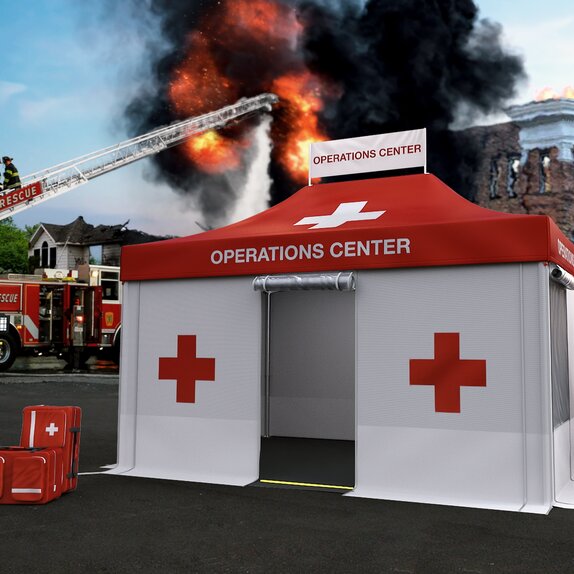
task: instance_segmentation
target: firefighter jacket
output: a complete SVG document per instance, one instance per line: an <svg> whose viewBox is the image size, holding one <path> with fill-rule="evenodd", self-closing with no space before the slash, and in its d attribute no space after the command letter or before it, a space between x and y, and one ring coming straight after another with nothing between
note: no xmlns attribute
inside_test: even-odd
<svg viewBox="0 0 574 574"><path fill-rule="evenodd" d="M3 187L4 190L17 189L21 187L21 182L18 171L15 165L10 162L9 164L5 165Z"/></svg>

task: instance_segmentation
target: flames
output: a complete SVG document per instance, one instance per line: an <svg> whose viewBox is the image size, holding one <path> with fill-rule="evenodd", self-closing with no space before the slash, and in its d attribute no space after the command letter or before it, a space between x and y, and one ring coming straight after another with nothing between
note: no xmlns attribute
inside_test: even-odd
<svg viewBox="0 0 574 574"><path fill-rule="evenodd" d="M210 42L201 33L191 33L187 50L188 54L181 66L174 71L173 79L169 87L169 97L178 114L199 115L230 103L227 99L235 97L235 91L230 80L220 72L218 65L210 51Z"/></svg>
<svg viewBox="0 0 574 574"><path fill-rule="evenodd" d="M279 159L284 168L291 174L296 181L305 181L308 173L309 145L314 142L326 140L318 125L317 114L323 109L323 103L321 97L321 85L315 76L307 72L298 74L281 76L273 82L272 89L286 104L286 112L289 117L289 125Z"/></svg>
<svg viewBox="0 0 574 574"><path fill-rule="evenodd" d="M185 145L185 149L189 158L201 167L202 171L212 174L239 168L241 163L241 155L240 146L234 144L228 139L222 136L213 129L189 140Z"/></svg>
<svg viewBox="0 0 574 574"><path fill-rule="evenodd" d="M322 95L328 91L318 78L312 75L304 66L298 51L298 44L302 30L294 10L276 0L223 0L201 22L199 28L188 37L185 57L174 71L169 88L169 100L180 117L189 117L205 113L230 104L244 96L251 96L264 92L275 92L282 100L274 115L274 126L272 132L275 157L292 180L297 183L305 183L307 175L309 143L327 139L319 126L318 114L323 108ZM184 148L187 157L201 170L207 173L215 173L241 168L248 145L245 137L225 130L218 132L208 132L189 141ZM265 68L258 74L254 71L249 81L245 78L246 74L233 74L238 62L250 68L264 64ZM241 61L240 55L245 55L246 63ZM235 80L234 75L242 79Z"/></svg>
<svg viewBox="0 0 574 574"><path fill-rule="evenodd" d="M220 28L227 33L230 42L240 44L244 41L244 36L248 36L252 40L262 46L267 44L272 50L276 50L280 43L285 42L293 48L302 29L293 10L282 4L269 0L227 0L224 4L223 14L220 15Z"/></svg>
<svg viewBox="0 0 574 574"><path fill-rule="evenodd" d="M574 87L568 86L563 89L561 93L557 93L553 88L547 87L540 91L535 98L535 101L544 101L552 99L574 99Z"/></svg>

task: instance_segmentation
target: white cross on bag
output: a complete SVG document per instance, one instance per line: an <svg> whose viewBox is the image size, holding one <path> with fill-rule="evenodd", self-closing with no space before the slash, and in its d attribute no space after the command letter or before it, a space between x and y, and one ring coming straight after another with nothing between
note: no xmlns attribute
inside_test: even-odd
<svg viewBox="0 0 574 574"><path fill-rule="evenodd" d="M334 228L350 221L375 220L382 216L386 211L381 211L363 212L361 211L368 202L364 201L362 202L353 202L341 203L332 214L323 216L315 216L305 217L294 224L297 225L313 225L308 229L330 228Z"/></svg>
<svg viewBox="0 0 574 574"><path fill-rule="evenodd" d="M59 430L59 428L55 425L54 421L53 423L52 421L48 427L47 426L45 430L52 438Z"/></svg>

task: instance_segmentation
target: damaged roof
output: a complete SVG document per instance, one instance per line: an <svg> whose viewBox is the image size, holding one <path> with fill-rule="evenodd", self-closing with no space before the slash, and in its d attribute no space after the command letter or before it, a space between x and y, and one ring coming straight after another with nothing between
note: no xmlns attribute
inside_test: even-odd
<svg viewBox="0 0 574 574"><path fill-rule="evenodd" d="M53 239L58 244L79 245L83 246L113 244L125 245L145 243L153 241L161 241L168 237L151 235L141 231L135 230L127 229L127 223L108 226L109 225L102 225L94 226L86 222L82 216L79 216L71 223L64 225L60 225L48 223L39 223Z"/></svg>

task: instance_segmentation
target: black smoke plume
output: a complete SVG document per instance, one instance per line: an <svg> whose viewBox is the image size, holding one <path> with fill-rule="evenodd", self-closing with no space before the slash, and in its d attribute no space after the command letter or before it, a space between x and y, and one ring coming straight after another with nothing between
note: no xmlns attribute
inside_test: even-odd
<svg viewBox="0 0 574 574"><path fill-rule="evenodd" d="M481 151L466 133L448 129L458 117L466 112L470 119L478 112L486 114L500 111L506 101L514 96L516 84L524 75L521 59L502 51L500 26L486 20L479 21L477 8L471 0L370 0L359 13L352 9L334 11L315 2L302 2L299 7L305 27L304 49L306 61L311 71L330 79L342 87L342 97L328 104L322 118L328 133L336 139L427 127L429 170L463 195L472 199L474 194L474 180Z"/></svg>
<svg viewBox="0 0 574 574"><path fill-rule="evenodd" d="M473 199L475 178L480 152L464 131L453 131L449 128L463 113L471 120L476 114L498 112L514 94L517 82L525 76L520 58L505 52L501 46L501 26L486 20L479 20L477 6L470 0L349 0L330 1L310 0L282 0L283 4L295 10L304 30L301 45L295 49L276 49L271 53L248 41L240 48L227 46L224 38L218 39L216 58L236 84L237 97L250 96L269 90L273 77L302 65L336 87L336 96L325 96L325 107L320 116L322 126L331 139L353 137L426 127L428 140L428 169L464 196ZM195 0L148 0L146 17L158 18L165 45L162 51L149 53L152 69L149 87L131 102L125 112L134 136L179 119L168 98L168 88L173 72L189 55L187 51L189 33L200 29L206 15L218 11L220 3ZM227 177L204 174L176 147L153 157L157 180L169 183L175 190L192 194L208 222L220 220L234 199L237 182ZM299 184L294 183L272 155L270 171L272 179L271 203L277 203L298 189ZM271 138L281 138L281 122L289 121L276 109ZM214 102L213 108L228 104L234 101Z"/></svg>

